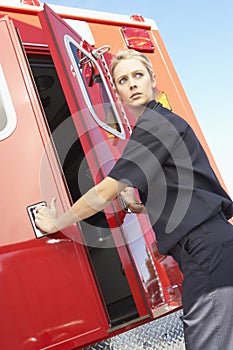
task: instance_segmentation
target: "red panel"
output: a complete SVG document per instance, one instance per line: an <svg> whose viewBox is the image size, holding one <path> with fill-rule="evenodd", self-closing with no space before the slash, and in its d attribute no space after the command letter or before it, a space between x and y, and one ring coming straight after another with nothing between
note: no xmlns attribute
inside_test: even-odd
<svg viewBox="0 0 233 350"><path fill-rule="evenodd" d="M45 200L49 202L52 197L56 197L59 211L67 207L69 203L52 147L47 144L49 137L31 77L13 24L6 17L0 20L0 45L5 48L1 52L1 64L16 113L17 117L17 126L14 132L6 139L0 142L0 154L1 172L0 190L1 194L0 209L1 214L0 233L0 308L1 312L0 331L0 341L2 349L43 349L48 347L63 350L77 347L105 336L108 325L94 280L89 265L84 248L68 237L79 235L77 228L73 227L67 230L66 235L59 233L50 237L36 239L26 209L28 205ZM47 149L45 153L45 144Z"/></svg>

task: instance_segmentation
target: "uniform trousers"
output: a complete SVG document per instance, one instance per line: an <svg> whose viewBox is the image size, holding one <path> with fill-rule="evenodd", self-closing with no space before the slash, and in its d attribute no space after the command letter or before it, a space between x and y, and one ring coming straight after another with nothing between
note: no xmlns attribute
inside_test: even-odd
<svg viewBox="0 0 233 350"><path fill-rule="evenodd" d="M171 249L171 254L177 262L183 274L182 296L183 308L183 317L185 344L187 350L233 350L233 227L224 216L222 211L212 218L196 228L183 238L176 246Z"/></svg>

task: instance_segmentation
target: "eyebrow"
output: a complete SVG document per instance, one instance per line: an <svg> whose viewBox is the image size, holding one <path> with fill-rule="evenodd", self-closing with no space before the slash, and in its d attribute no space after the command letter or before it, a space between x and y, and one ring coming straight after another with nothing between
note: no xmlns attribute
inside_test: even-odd
<svg viewBox="0 0 233 350"><path fill-rule="evenodd" d="M130 72L130 74L141 73L143 73L145 71L141 69L137 69L132 72ZM119 80L127 76L128 74L129 73L124 73L126 74L123 74L116 78L115 76L116 81L117 80Z"/></svg>

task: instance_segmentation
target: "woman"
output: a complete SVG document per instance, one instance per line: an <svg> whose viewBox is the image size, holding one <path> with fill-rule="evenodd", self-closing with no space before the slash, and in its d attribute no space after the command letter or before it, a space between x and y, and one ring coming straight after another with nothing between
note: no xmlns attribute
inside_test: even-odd
<svg viewBox="0 0 233 350"><path fill-rule="evenodd" d="M85 219L101 210L120 193L132 211L139 213L146 208L157 237L160 253L172 255L179 265L184 277L183 286L184 328L186 348L190 350L231 350L233 342L233 274L231 270L233 263L233 227L227 220L233 216L233 203L218 181L211 167L204 151L190 126L181 118L165 108L154 100L155 78L151 63L143 54L133 50L124 50L113 59L111 68L115 87L122 101L127 104L137 119L136 125L121 157L105 179L86 193L61 217L57 218L53 201L50 209L41 207L37 209L36 223L39 228L48 233L52 233L76 222ZM139 189L140 201L136 200L132 192L132 188Z"/></svg>

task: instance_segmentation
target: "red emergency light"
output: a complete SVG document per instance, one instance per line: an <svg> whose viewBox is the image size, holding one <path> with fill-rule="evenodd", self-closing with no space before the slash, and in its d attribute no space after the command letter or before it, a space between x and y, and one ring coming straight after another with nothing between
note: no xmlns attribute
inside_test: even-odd
<svg viewBox="0 0 233 350"><path fill-rule="evenodd" d="M121 30L124 39L126 43L128 48L133 49L140 51L147 52L154 52L154 46L147 30L142 28L126 27L122 27Z"/></svg>
<svg viewBox="0 0 233 350"><path fill-rule="evenodd" d="M21 3L23 3L25 5L40 6L40 2L36 0L22 0Z"/></svg>

